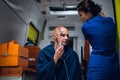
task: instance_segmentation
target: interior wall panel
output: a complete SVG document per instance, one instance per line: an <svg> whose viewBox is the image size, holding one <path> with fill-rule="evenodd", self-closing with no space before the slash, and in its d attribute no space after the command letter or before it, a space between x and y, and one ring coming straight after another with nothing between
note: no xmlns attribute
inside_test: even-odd
<svg viewBox="0 0 120 80"><path fill-rule="evenodd" d="M0 0L0 29L1 27L0 32L0 43L9 42L11 40L16 40L19 44L24 45L26 37L27 25L27 24L18 17L2 0Z"/></svg>

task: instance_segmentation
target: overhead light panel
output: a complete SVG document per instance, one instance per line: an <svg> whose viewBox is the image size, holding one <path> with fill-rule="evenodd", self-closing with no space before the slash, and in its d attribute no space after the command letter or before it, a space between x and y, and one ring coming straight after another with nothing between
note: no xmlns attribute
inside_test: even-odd
<svg viewBox="0 0 120 80"><path fill-rule="evenodd" d="M62 7L49 7L50 9L50 14L53 15L77 15L78 14L76 6L65 6L64 8Z"/></svg>
<svg viewBox="0 0 120 80"><path fill-rule="evenodd" d="M53 15L78 15L78 12L76 11L50 11L50 14Z"/></svg>
<svg viewBox="0 0 120 80"><path fill-rule="evenodd" d="M77 7L75 6L65 6L65 10L63 7L49 7L50 9L50 11L76 11L77 9Z"/></svg>

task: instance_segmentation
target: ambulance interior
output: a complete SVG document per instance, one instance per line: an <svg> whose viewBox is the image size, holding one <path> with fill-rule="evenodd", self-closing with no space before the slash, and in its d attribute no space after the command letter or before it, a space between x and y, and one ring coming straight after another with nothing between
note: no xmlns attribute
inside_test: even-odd
<svg viewBox="0 0 120 80"><path fill-rule="evenodd" d="M35 80L35 72L36 74L35 63L36 59L39 51L49 44L53 43L53 31L56 26L64 26L68 29L70 34L69 42L73 49L78 54L80 63L81 63L81 60L85 58L87 60L89 60L90 51L92 50L90 45L88 45L88 48L84 49L84 37L82 33L81 29L83 22L81 22L77 11L77 4L82 1L80 0L0 0L0 49L0 55L4 58L0 58L0 80ZM115 22L116 20L115 13L114 0L92 0L94 1L102 7L102 10L107 17L112 17ZM35 58L30 57L26 54L27 55L21 55L27 57L28 62L19 64L18 65L17 60L19 57L14 59L16 59L16 63L12 60L10 60L14 62L7 63L3 62L5 61L4 57L9 55L8 53L14 53L14 51L18 52L18 57L19 55L19 48L21 51L22 49L24 54L26 53L30 53L32 57L34 52L37 55L33 57ZM6 62L10 61L8 59L12 59L10 58L7 58ZM9 48L14 49L10 52ZM30 62L30 66L28 61L34 61L34 62ZM28 67L26 68L24 70L24 67ZM25 62L26 60L22 61ZM27 65L24 64L28 63L27 64ZM119 52L119 47L118 50Z"/></svg>

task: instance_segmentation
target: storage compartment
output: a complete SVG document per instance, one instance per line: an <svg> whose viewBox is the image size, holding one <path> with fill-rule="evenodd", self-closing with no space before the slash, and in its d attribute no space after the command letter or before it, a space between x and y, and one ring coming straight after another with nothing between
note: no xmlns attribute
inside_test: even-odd
<svg viewBox="0 0 120 80"><path fill-rule="evenodd" d="M28 67L28 58L26 58L18 56L11 56L3 57L5 56L0 56L0 65L1 67L10 66L15 66Z"/></svg>
<svg viewBox="0 0 120 80"><path fill-rule="evenodd" d="M4 68L0 68L0 80L35 80L36 70L30 68L20 67L2 67Z"/></svg>
<svg viewBox="0 0 120 80"><path fill-rule="evenodd" d="M29 55L28 62L29 60L28 65L29 67L36 66L36 62L38 55L38 54L41 49L37 46L25 46L25 49L26 47L29 51Z"/></svg>
<svg viewBox="0 0 120 80"><path fill-rule="evenodd" d="M0 44L0 66L3 66L1 67L6 66L16 66L27 67L28 65L28 49L22 46L21 46L18 44L14 42L10 42L8 43Z"/></svg>
<svg viewBox="0 0 120 80"><path fill-rule="evenodd" d="M4 68L0 68L0 76L5 76L3 77L8 76L10 76L8 77L13 76L22 76L23 71L23 67L2 67Z"/></svg>

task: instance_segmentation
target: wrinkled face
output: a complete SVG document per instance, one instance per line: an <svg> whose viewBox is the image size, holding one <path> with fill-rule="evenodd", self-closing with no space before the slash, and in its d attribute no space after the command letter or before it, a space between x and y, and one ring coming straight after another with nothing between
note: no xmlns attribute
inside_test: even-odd
<svg viewBox="0 0 120 80"><path fill-rule="evenodd" d="M81 21L85 22L92 17L92 14L89 12L86 13L82 11L77 12L79 13L80 19Z"/></svg>
<svg viewBox="0 0 120 80"><path fill-rule="evenodd" d="M57 39L58 43L61 42L62 42L63 45L67 45L67 42L69 37L69 33L67 29L65 28L60 28L62 29L58 31L58 34Z"/></svg>

